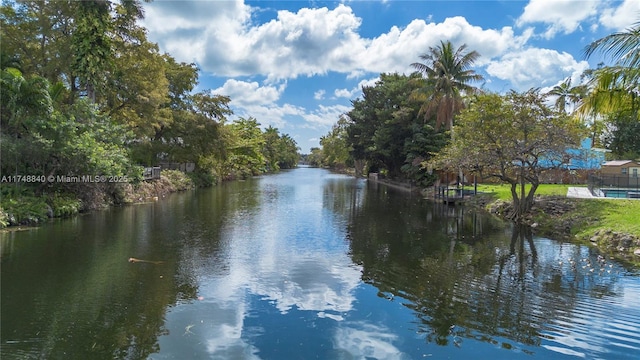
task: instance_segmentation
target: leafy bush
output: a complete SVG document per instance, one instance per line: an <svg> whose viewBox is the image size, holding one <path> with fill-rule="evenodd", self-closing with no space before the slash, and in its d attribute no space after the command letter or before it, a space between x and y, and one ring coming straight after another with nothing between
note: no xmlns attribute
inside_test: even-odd
<svg viewBox="0 0 640 360"><path fill-rule="evenodd" d="M194 184L190 177L184 173L178 170L162 170L162 176L167 178L175 190L180 191L189 189L194 188Z"/></svg>
<svg viewBox="0 0 640 360"><path fill-rule="evenodd" d="M212 171L197 171L189 174L188 175L191 179L195 186L200 188L203 187L209 187L217 183L218 181L216 177Z"/></svg>
<svg viewBox="0 0 640 360"><path fill-rule="evenodd" d="M55 194L49 198L49 202L51 206L53 213L53 217L66 217L74 215L79 213L82 205L82 202L78 199L70 195L65 195Z"/></svg>
<svg viewBox="0 0 640 360"><path fill-rule="evenodd" d="M33 193L25 189L20 189L12 187L10 191L3 191L2 198L0 202L0 207L4 208L3 222L7 225L19 225L36 224L45 220L51 215L51 209L47 204L43 198L34 196Z"/></svg>
<svg viewBox="0 0 640 360"><path fill-rule="evenodd" d="M0 207L0 229L3 228L7 227L9 224L8 218L7 215L4 210Z"/></svg>

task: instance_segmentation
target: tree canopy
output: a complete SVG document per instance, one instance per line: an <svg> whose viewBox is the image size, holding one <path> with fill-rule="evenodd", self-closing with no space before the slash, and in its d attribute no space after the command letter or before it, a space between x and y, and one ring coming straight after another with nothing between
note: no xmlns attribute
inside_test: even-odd
<svg viewBox="0 0 640 360"><path fill-rule="evenodd" d="M141 166L152 166L167 162L192 163L196 165L196 177L204 184L296 166L298 159L298 148L294 139L272 127L262 130L257 118L241 119L231 123L230 98L205 89L194 93L198 80L198 69L195 64L178 62L169 54L160 53L157 45L147 39L146 30L137 23L144 16L140 0L115 1L97 0L74 2L24 0L16 2L3 2L0 8L2 46L0 52L2 102L0 110L2 116L0 134L3 160L0 166L1 174L16 174L51 175L127 175L134 181L141 179ZM42 184L24 185L38 192L73 191L68 185L46 181ZM76 186L76 192L85 191Z"/></svg>
<svg viewBox="0 0 640 360"><path fill-rule="evenodd" d="M532 207L536 190L544 172L566 166L572 156L568 149L577 147L581 138L581 128L576 121L563 112L550 108L546 105L544 96L534 89L521 94L513 91L505 95L489 93L476 95L458 117L457 132L456 138L440 152L432 162L436 168L455 169L459 168L480 174L485 179L494 178L511 185L513 204L512 219L520 220Z"/></svg>

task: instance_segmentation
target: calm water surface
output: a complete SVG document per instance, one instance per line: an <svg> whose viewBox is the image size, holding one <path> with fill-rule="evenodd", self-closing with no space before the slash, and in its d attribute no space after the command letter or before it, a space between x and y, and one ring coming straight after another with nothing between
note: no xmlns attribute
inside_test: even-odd
<svg viewBox="0 0 640 360"><path fill-rule="evenodd" d="M640 349L640 273L611 260L598 261L598 253L588 248L532 236L524 229L514 229L490 217L432 203L383 186L317 169L301 168L283 173L172 196L155 203L108 210L48 224L36 229L1 233L1 332L0 353L1 359L422 359L426 358L555 359L569 358L636 359ZM163 263L128 263L130 257Z"/></svg>

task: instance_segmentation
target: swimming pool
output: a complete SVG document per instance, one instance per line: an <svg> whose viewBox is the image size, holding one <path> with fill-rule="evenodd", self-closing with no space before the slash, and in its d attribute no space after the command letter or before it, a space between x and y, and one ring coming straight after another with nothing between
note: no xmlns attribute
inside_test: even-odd
<svg viewBox="0 0 640 360"><path fill-rule="evenodd" d="M622 189L616 189L608 190L602 189L602 193L603 192L605 197L610 198L640 198L640 191L638 190Z"/></svg>

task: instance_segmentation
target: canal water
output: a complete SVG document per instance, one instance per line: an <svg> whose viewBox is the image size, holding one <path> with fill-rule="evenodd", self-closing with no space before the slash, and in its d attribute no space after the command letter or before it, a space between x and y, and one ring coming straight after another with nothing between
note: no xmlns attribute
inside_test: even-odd
<svg viewBox="0 0 640 360"><path fill-rule="evenodd" d="M640 273L589 248L538 237L483 214L430 202L414 195L320 169L302 168L172 196L153 203L113 209L53 222L37 228L1 233L1 328L0 357L4 359L525 359L636 359L640 351ZM145 261L129 263L130 256Z"/></svg>

